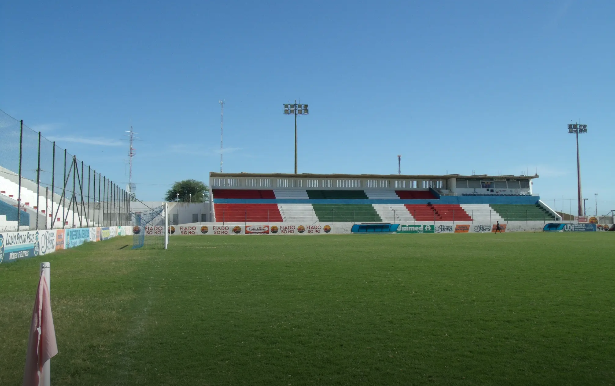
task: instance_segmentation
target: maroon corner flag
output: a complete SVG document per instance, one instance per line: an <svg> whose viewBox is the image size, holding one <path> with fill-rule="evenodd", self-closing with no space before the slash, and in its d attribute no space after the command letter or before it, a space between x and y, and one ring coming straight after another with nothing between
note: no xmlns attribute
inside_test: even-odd
<svg viewBox="0 0 615 386"><path fill-rule="evenodd" d="M23 380L23 386L36 386L49 384L49 370L44 371L44 366L48 368L50 359L58 353L50 301L50 291L44 268L42 268L32 315L26 361Z"/></svg>

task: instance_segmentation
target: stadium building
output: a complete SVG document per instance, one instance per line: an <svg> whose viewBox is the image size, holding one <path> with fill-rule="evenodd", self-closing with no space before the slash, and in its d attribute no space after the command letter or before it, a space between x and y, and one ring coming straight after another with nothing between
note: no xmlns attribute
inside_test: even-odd
<svg viewBox="0 0 615 386"><path fill-rule="evenodd" d="M210 217L216 223L394 223L402 224L431 223L480 223L493 224L499 221L547 222L562 219L559 215L532 193L532 183L536 176L443 175L303 174L218 173L211 171L209 183L211 189L210 202Z"/></svg>

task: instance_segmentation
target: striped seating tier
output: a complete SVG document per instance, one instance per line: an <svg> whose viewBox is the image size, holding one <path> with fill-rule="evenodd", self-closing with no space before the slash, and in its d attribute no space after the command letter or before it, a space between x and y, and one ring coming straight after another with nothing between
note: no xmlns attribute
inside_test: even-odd
<svg viewBox="0 0 615 386"><path fill-rule="evenodd" d="M368 199L368 197L363 190L307 190L307 192L309 199Z"/></svg>
<svg viewBox="0 0 615 386"><path fill-rule="evenodd" d="M435 197L431 191L401 191L397 190L395 192L400 199L437 199L437 197Z"/></svg>
<svg viewBox="0 0 615 386"><path fill-rule="evenodd" d="M216 222L282 222L283 220L277 204L228 204L214 203L214 206Z"/></svg>
<svg viewBox="0 0 615 386"><path fill-rule="evenodd" d="M373 206L369 204L360 204L356 205L350 204L312 204L313 208L320 222L382 222L381 218L377 213Z"/></svg>
<svg viewBox="0 0 615 386"><path fill-rule="evenodd" d="M229 189L212 189L213 198L216 199L275 199L276 197L273 190L251 190Z"/></svg>

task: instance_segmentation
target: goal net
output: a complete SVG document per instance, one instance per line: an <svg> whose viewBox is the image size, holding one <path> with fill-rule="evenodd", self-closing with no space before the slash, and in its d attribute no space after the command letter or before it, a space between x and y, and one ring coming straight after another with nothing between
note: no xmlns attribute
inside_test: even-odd
<svg viewBox="0 0 615 386"><path fill-rule="evenodd" d="M132 213L133 223L133 249L145 248L158 249L168 249L168 216L167 203L160 206L149 208L143 211Z"/></svg>

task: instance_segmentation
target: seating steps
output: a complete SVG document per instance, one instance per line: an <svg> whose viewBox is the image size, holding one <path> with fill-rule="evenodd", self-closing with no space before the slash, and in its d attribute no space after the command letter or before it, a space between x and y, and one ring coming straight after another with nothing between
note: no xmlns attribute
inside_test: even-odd
<svg viewBox="0 0 615 386"><path fill-rule="evenodd" d="M436 214L440 217L440 221L472 221L472 217L468 215L464 209L460 205L456 204L433 204L432 207Z"/></svg>
<svg viewBox="0 0 615 386"><path fill-rule="evenodd" d="M555 219L555 217L542 208L537 205L520 205L498 204L491 204L491 207L506 221L551 221Z"/></svg>
<svg viewBox="0 0 615 386"><path fill-rule="evenodd" d="M385 199L389 200L394 199L399 199L399 196L394 192L396 191L388 190L365 190L366 195L370 199Z"/></svg>
<svg viewBox="0 0 615 386"><path fill-rule="evenodd" d="M275 197L279 199L309 199L309 197L305 189L295 189L293 190L274 190Z"/></svg>
<svg viewBox="0 0 615 386"><path fill-rule="evenodd" d="M383 222L396 223L401 223L412 222L415 220L403 204L371 204L382 219Z"/></svg>
<svg viewBox="0 0 615 386"><path fill-rule="evenodd" d="M318 218L311 204L277 204L284 222L313 223L318 221Z"/></svg>
<svg viewBox="0 0 615 386"><path fill-rule="evenodd" d="M404 204L406 208L416 221L442 221L442 217L434 211L430 205L424 204Z"/></svg>
<svg viewBox="0 0 615 386"><path fill-rule="evenodd" d="M378 214L372 205L368 204L312 204L313 208L320 222L382 222L382 218Z"/></svg>
<svg viewBox="0 0 615 386"><path fill-rule="evenodd" d="M406 191L396 190L395 192L397 196L401 199L437 199L437 197L433 195L432 191L426 190L422 191L418 190L414 191Z"/></svg>
<svg viewBox="0 0 615 386"><path fill-rule="evenodd" d="M214 203L215 219L216 222L282 222L283 220L277 204L228 204Z"/></svg>
<svg viewBox="0 0 615 386"><path fill-rule="evenodd" d="M232 189L212 189L213 198L216 199L275 199L276 197L273 190L254 190Z"/></svg>
<svg viewBox="0 0 615 386"><path fill-rule="evenodd" d="M368 197L363 190L306 190L309 199L368 199Z"/></svg>
<svg viewBox="0 0 615 386"><path fill-rule="evenodd" d="M461 206L470 216L474 222L481 223L494 223L498 221L505 221L502 217L487 204L462 204Z"/></svg>

